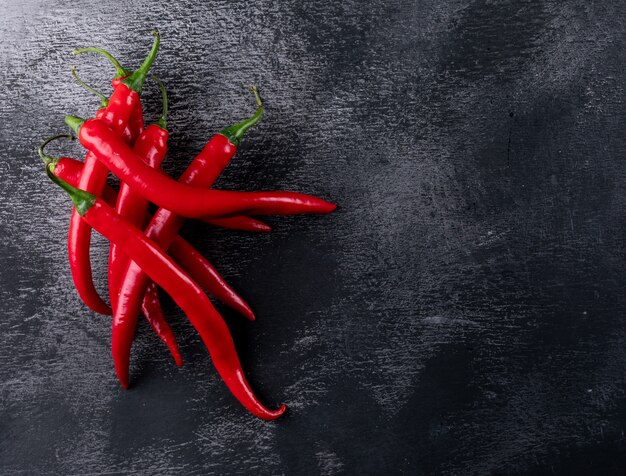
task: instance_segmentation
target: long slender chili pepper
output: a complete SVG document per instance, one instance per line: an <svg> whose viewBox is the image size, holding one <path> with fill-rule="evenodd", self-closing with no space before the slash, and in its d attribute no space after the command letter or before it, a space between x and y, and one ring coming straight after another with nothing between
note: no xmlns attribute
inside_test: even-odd
<svg viewBox="0 0 626 476"><path fill-rule="evenodd" d="M120 290L120 299L114 313L112 336L113 357L118 377L123 385L128 385L130 352L139 312L139 301L149 282L147 277L136 263L130 262L126 270ZM246 131L261 119L263 110L258 91L254 89L258 108L253 116L213 136L179 179L181 183L191 186L207 188L212 186L217 178L233 157ZM185 219L166 209L159 209L145 230L147 236L152 239L164 250L168 250L184 223Z"/></svg>
<svg viewBox="0 0 626 476"><path fill-rule="evenodd" d="M167 104L167 94L162 83L157 80L162 93L163 101L163 110L161 118L141 132L132 149L153 167L159 167L166 154L166 146L169 133L166 128ZM161 307L157 288L151 284L147 289L142 302L142 312L154 330L168 347L178 366L182 365L182 360L175 337L171 328L166 321ZM135 226L142 227L145 222L149 204L139 195L133 192L126 184L122 182L116 203L116 212L126 219ZM121 276L128 262L128 258L113 241L109 249L108 281L110 301L112 309L116 308ZM129 122L137 125L137 118L132 115ZM141 121L140 127L143 128L143 117L140 113ZM141 107L136 107L133 112L137 111L141 112Z"/></svg>
<svg viewBox="0 0 626 476"><path fill-rule="evenodd" d="M169 134L167 130L167 93L163 84L157 80L162 93L162 101L163 107L162 114L156 123L151 124L141 133L132 150L144 159L145 163L155 169L159 168L167 153L167 142ZM138 193L122 182L120 188L115 209L117 213L135 226L141 227L145 224L149 203ZM108 279L110 300L112 309L116 307L122 275L128 263L128 259L113 242L110 247L108 270Z"/></svg>
<svg viewBox="0 0 626 476"><path fill-rule="evenodd" d="M123 251L147 273L157 284L165 289L183 310L201 336L210 354L216 369L232 393L240 402L246 408L257 417L267 420L272 420L281 416L287 408L283 404L276 410L270 410L260 403L252 391L244 375L228 328L207 297L193 280L187 275L151 240L146 237L142 231L125 220L103 201L92 194L76 188L61 180L51 172L50 167L46 167L47 175L68 193L74 203L75 208L89 225L111 241L123 247Z"/></svg>
<svg viewBox="0 0 626 476"><path fill-rule="evenodd" d="M111 314L111 310L98 295L93 282L89 254L91 234L91 229L74 209L71 216L68 237L68 252L71 272L77 291L84 302L94 311L105 314ZM117 137L122 134L137 103L147 74L157 54L160 42L159 32L154 32L155 38L152 49L139 69L134 72L120 83L115 89L107 106L102 113L101 118L102 123L110 127L109 131ZM81 189L98 194L102 193L109 170L97 158L95 154L87 153L79 185Z"/></svg>
<svg viewBox="0 0 626 476"><path fill-rule="evenodd" d="M169 249L176 262L215 298L243 315L249 319L254 321L254 315L247 303L234 291L203 255L181 237L176 235ZM67 135L58 135L45 141L39 149L39 154L45 164L50 166L53 173L73 186L78 185L82 163L71 158L63 157L56 159L44 153L45 146L53 140L60 138L73 138ZM172 331L162 317L162 311L154 314L145 311L153 309L158 305L158 296L152 286L148 286L142 305L142 310L154 330L163 329L168 335L158 333L162 341L170 346L171 354L176 358L178 350L176 345L171 346L167 342L175 342ZM106 187L102 198L109 205L115 207L117 200L116 193L111 187ZM257 223L264 225L262 221Z"/></svg>
<svg viewBox="0 0 626 476"><path fill-rule="evenodd" d="M176 365L180 367L182 364L182 359L173 331L166 321L159 304L158 293L158 289L150 283L144 295L141 307L143 313L151 326L160 338L167 346L175 361ZM66 138L73 139L73 137L68 135L57 135L46 140L37 151L47 167L58 177L75 186L79 183L83 163L66 157L55 159L44 152L45 146L52 141L61 138ZM115 206L116 200L116 192L109 187L106 187L103 199L109 205Z"/></svg>
<svg viewBox="0 0 626 476"><path fill-rule="evenodd" d="M177 366L181 367L183 362L174 333L170 326L166 320L160 302L157 285L152 281L147 288L143 298L141 310L154 331L167 346Z"/></svg>
<svg viewBox="0 0 626 476"><path fill-rule="evenodd" d="M142 110L140 100L136 105L124 131L123 137L126 143L134 143L136 138L138 143L134 147L135 151L144 157L149 164L159 165L165 156L168 132L165 128L167 108L167 96L163 85L158 81L163 95L163 116L156 124L149 126L144 132ZM140 226L144 224L148 206L147 202L132 191L122 182L117 199L116 211L136 226ZM108 273L111 305L112 309L116 305L119 275L124 270L127 260L113 243L110 247ZM112 81L114 87L120 84L123 77L127 77L128 73L110 53L97 48L86 48L72 52L76 54L89 51L99 51L111 60L116 69L116 76ZM104 109L108 104L109 100L101 93L80 79L74 65L70 70L77 83L99 98ZM158 294L150 298L150 309L154 309L159 306ZM137 135L138 130L132 131L130 127L132 122L142 133ZM135 111L139 111L139 124L133 115ZM157 314L162 316L162 311ZM150 322L150 316L146 316Z"/></svg>
<svg viewBox="0 0 626 476"><path fill-rule="evenodd" d="M231 307L246 317L250 320L255 320L255 316L246 302L237 294L229 286L211 264L204 256L187 242L179 237L176 237L170 246L168 251L173 259L200 285L207 289L208 292L221 302L226 303Z"/></svg>
<svg viewBox="0 0 626 476"><path fill-rule="evenodd" d="M205 216L219 217L238 214L263 215L273 214L288 215L308 213L323 214L332 212L336 206L319 198L309 195L293 192L241 192L214 190L186 185L176 181L145 164L119 137L100 120L92 119L86 121L73 117L66 117L66 122L75 131L83 146L95 154L98 159L113 173L148 200L163 208L168 209L182 216L194 218ZM216 135L226 140L225 136Z"/></svg>

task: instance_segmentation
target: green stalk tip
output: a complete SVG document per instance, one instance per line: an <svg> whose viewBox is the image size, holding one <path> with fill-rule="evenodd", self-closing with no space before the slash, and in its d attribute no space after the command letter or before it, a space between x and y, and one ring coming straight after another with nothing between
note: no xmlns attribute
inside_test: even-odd
<svg viewBox="0 0 626 476"><path fill-rule="evenodd" d="M77 137L79 136L79 132L80 128L85 121L84 119L74 116L66 116L64 120L65 122L72 130Z"/></svg>
<svg viewBox="0 0 626 476"><path fill-rule="evenodd" d="M258 122L261 118L263 114L263 106L257 87L252 85L251 89L255 97L255 100L258 107L254 115L247 119L239 123L224 129L219 133L227 138L234 145L238 147L247 130Z"/></svg>
<svg viewBox="0 0 626 476"><path fill-rule="evenodd" d="M256 100L257 107L262 107L262 101L257 87L255 86L257 85L253 85L250 87L255 97L255 102Z"/></svg>
<svg viewBox="0 0 626 476"><path fill-rule="evenodd" d="M56 159L49 155L44 152L46 146L51 142L57 140L61 138L66 138L73 141L74 137L67 134L60 134L51 137L45 140L37 150L40 157L43 161L46 167L51 167L51 170L54 170L59 159Z"/></svg>
<svg viewBox="0 0 626 476"><path fill-rule="evenodd" d="M109 101L104 94L101 93L80 79L79 75L78 77L76 66L72 65L71 68L71 72L73 76L77 83L85 89L98 97L101 101L102 107L106 107Z"/></svg>
<svg viewBox="0 0 626 476"><path fill-rule="evenodd" d="M155 36L155 38L151 49L141 66L123 81L126 86L140 94L147 75L157 55L160 44L160 33L155 29L150 33Z"/></svg>
<svg viewBox="0 0 626 476"><path fill-rule="evenodd" d="M82 48L76 49L71 52L72 55L76 55L86 53L97 53L102 55L113 65L116 70L116 74L115 79L128 76L131 72L124 68L116 58L107 51L101 48L93 47L88 47L86 48Z"/></svg>

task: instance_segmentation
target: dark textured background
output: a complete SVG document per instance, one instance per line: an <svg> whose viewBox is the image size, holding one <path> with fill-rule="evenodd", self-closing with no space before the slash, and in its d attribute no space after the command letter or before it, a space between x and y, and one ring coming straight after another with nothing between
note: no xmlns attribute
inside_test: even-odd
<svg viewBox="0 0 626 476"><path fill-rule="evenodd" d="M626 182L626 2L474 0L275 2L268 1L174 2L1 2L0 37L0 235L3 244L0 256L0 474L521 474L624 473L626 462L625 186ZM133 352L133 389L124 392L116 381L109 352L110 318L89 313L73 290L64 248L71 202L45 179L34 149L42 138L64 129L64 114L92 115L98 103L70 80L69 65L77 63L83 77L105 88L112 69L95 55L72 59L69 50L86 45L106 46L129 66L137 65L149 48L151 27L161 30L164 43L154 71L168 84L171 102L171 152L165 168L179 174L212 133L252 113L255 105L245 85L258 84L268 108L263 122L251 132L218 186L236 189L295 189L337 201L341 208L331 216L269 219L276 231L264 236L217 230L190 222L183 232L251 303L259 318L252 324L224 309L253 386L268 405L287 403L289 415L274 423L259 422L241 408L219 380L198 337L171 300L163 301L181 345L186 365L178 371L160 341L141 322ZM92 252L98 287L105 293L107 244L99 237ZM144 95L149 118L158 116L159 96L151 84ZM50 151L83 157L79 145L57 145Z"/></svg>

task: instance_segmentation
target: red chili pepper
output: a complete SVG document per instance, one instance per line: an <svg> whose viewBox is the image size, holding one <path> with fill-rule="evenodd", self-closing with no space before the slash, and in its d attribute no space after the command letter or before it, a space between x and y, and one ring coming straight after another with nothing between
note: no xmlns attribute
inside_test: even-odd
<svg viewBox="0 0 626 476"><path fill-rule="evenodd" d="M136 130L139 125L143 130L143 117L141 117L141 125L137 124L134 112L138 109L141 113L141 104L138 102L130 118L128 123L122 132L121 136L127 144L132 144L139 134ZM97 118L101 118L105 110L109 103L109 99L88 84L81 80L77 73L75 65L71 67L71 72L77 83L85 89L98 97L101 102L101 107L97 112L95 116ZM119 84L118 79L113 79L111 82ZM136 121L133 123L133 118Z"/></svg>
<svg viewBox="0 0 626 476"><path fill-rule="evenodd" d="M203 255L187 242L178 235L171 244L168 250L171 256L189 275L194 280L218 300L226 304L250 320L256 320L253 312L245 301L228 285L217 271Z"/></svg>
<svg viewBox="0 0 626 476"><path fill-rule="evenodd" d="M143 298L141 308L144 315L161 340L167 345L178 367L182 365L182 360L175 337L160 308L158 296L158 289L154 286L148 286ZM56 176L64 180L74 186L78 184L82 170L83 164L77 160L65 157L55 159L44 153L45 146L50 142L59 138L68 138L72 139L72 137L67 135L59 135L46 140L38 150L40 156L44 162L52 171ZM116 193L111 187L105 187L105 193L103 198L107 204L115 206L116 200Z"/></svg>
<svg viewBox="0 0 626 476"><path fill-rule="evenodd" d="M271 232L271 227L262 221L245 216L235 216L224 218L211 218L201 217L200 220L208 224L221 228L253 232ZM67 157L60 157L56 162L55 174L68 182L73 186L77 186L82 171L83 163L74 159ZM117 193L114 189L107 185L103 191L102 198L110 205L115 206L117 199Z"/></svg>
<svg viewBox="0 0 626 476"><path fill-rule="evenodd" d="M205 258L190 245L181 239L177 239L177 251L183 250L190 254L180 258L184 260L178 262L199 284L207 288L209 292L219 300L241 313L250 320L255 320L252 311L245 301L234 292ZM133 150L139 155L144 157L145 162L153 168L159 168L166 155L168 134L166 126L167 104L167 95L164 87L161 82L157 80L162 91L163 105L163 112L161 118L154 124L148 126L137 141ZM145 222L148 209L148 202L122 182L117 200L116 212L135 226L142 228ZM119 291L120 281L128 263L127 257L123 255L115 244L111 244L109 260L109 283L112 308L116 309Z"/></svg>
<svg viewBox="0 0 626 476"><path fill-rule="evenodd" d="M218 372L228 387L241 404L256 416L266 420L272 420L281 416L287 408L283 405L273 411L262 405L255 396L244 375L228 328L207 297L193 280L188 276L151 240L146 237L141 230L133 226L121 217L102 200L91 194L73 187L55 176L47 166L46 171L50 178L70 195L76 209L90 226L111 241L123 247L123 251L135 262L160 286L164 288L184 311L201 336Z"/></svg>
<svg viewBox="0 0 626 476"><path fill-rule="evenodd" d="M84 302L94 311L105 314L111 314L111 310L97 293L93 281L89 256L91 229L80 217L76 210L72 211L68 236L68 250L70 266L76 289ZM109 101L108 105L101 114L101 122L111 127L110 131L117 136L122 134L134 109L139 101L139 95L148 72L156 56L160 41L159 33L155 31L155 41L149 54L139 69L133 73L116 87ZM79 185L81 189L100 195L105 185L108 169L100 162L93 153L87 153Z"/></svg>
<svg viewBox="0 0 626 476"><path fill-rule="evenodd" d="M86 121L73 117L66 117L66 122L75 131L83 146L95 154L98 159L113 173L148 200L163 208L168 209L182 216L196 218L204 216L220 217L239 214L262 215L274 214L287 215L308 213L323 214L332 212L337 206L313 196L292 192L241 192L213 190L185 185L150 167L121 140L101 119L91 119Z"/></svg>
<svg viewBox="0 0 626 476"><path fill-rule="evenodd" d="M142 302L142 312L157 335L166 344L178 367L182 366L182 359L174 333L166 320L161 307L158 292L158 288L154 282L151 282L147 289Z"/></svg>
<svg viewBox="0 0 626 476"><path fill-rule="evenodd" d="M232 216L234 217L216 218L211 218L201 217L200 220L217 227L236 230L254 232L271 232L271 227L262 221L245 216Z"/></svg>
<svg viewBox="0 0 626 476"><path fill-rule="evenodd" d="M141 101L138 101L132 111L123 135L124 141L130 145L135 145L135 140L143 141L138 147L136 151L139 155L152 154L159 154L160 150L143 150L150 149L148 138L156 140L155 145L161 139L160 134L154 127L150 127L145 132ZM148 203L131 192L123 182L120 187L120 192L117 198L120 204L116 211L137 226L142 226L145 219ZM111 307L115 308L119 275L125 267L127 260L120 257L116 246L111 243L110 248L108 273ZM117 88L125 78L129 77L131 73L123 67L115 57L105 50L100 48L90 47L72 51L74 55L83 53L92 52L101 54L110 61L117 71L111 82L113 89ZM72 72L75 79L80 85L100 98L104 108L108 105L108 99L102 94L81 80L76 73L76 69L73 65ZM149 306L144 303L144 308L155 310L160 304L157 296L151 296ZM162 316L162 312L159 308L155 315ZM108 191L109 187L105 185L104 195ZM160 161L164 159L165 151L164 149ZM150 314L145 316L152 323ZM164 326L158 326L159 330ZM167 131L165 139L167 141Z"/></svg>
<svg viewBox="0 0 626 476"><path fill-rule="evenodd" d="M263 110L258 91L254 90L258 108L252 117L226 129L212 138L179 179L181 183L191 186L206 188L211 187L217 178L233 157L242 138L247 130L259 121L262 116ZM139 312L139 301L149 281L138 265L131 262L125 272L120 290L120 296L124 296L125 302L115 308L112 333L112 346L115 350L113 356L118 377L123 385L128 385L130 352ZM145 230L147 236L154 241L164 250L168 250L176 237L185 220L169 210L159 209Z"/></svg>
<svg viewBox="0 0 626 476"><path fill-rule="evenodd" d="M231 308L239 312L250 320L254 320L254 316L249 306L228 284L207 259L191 245L179 236L176 236L171 244L169 250L176 259L177 263L214 297ZM77 160L66 157L55 159L43 153L43 149L47 143L58 138L68 138L72 136L60 135L47 140L40 149L40 155L46 164L50 165L53 173L73 186L77 185L83 164ZM103 199L109 206L115 206L117 199L116 193L111 187L105 187ZM162 322L157 316L153 317L144 313L153 328L168 326L166 322ZM146 306L146 299L154 303L157 298L148 295L147 290L143 302L143 308L151 308L155 305ZM262 222L245 217L236 217L258 223L258 227L264 225L265 229L270 228ZM160 334L160 338L167 344L171 339ZM174 351L170 349L174 355Z"/></svg>
<svg viewBox="0 0 626 476"><path fill-rule="evenodd" d="M167 153L167 142L169 134L166 127L167 105L167 94L165 88L161 82L157 80L162 93L163 112L161 116L157 122L148 126L141 134L133 147L133 151L144 159L145 163L155 169L159 168ZM141 227L145 224L149 203L122 181L115 208L117 213L135 226ZM128 259L120 250L116 244L111 243L109 256L108 277L110 300L112 309L116 308L118 296L122 275L128 263Z"/></svg>

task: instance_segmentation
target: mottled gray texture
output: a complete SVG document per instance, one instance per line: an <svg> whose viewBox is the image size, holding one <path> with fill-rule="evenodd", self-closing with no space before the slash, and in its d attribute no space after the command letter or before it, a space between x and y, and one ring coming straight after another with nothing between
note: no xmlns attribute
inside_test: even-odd
<svg viewBox="0 0 626 476"><path fill-rule="evenodd" d="M3 245L0 255L0 474L522 474L623 473L626 466L625 192L626 176L626 3L621 0L602 2L424 0L420 1L274 2L270 1L172 2L3 2L0 23L0 234ZM147 50L154 25L162 31L163 47L154 71L170 86L172 147L165 169L177 175L213 132L249 114L255 106L244 85L258 84L268 110L218 184L225 189L294 189L336 200L341 208L329 217L270 218L275 233L261 236L217 230L190 222L183 232L251 303L259 318L253 325L224 310L254 388L268 404L287 403L290 413L277 423L258 422L239 406L216 375L196 334L171 301L163 301L182 347L185 366L178 371L158 340L142 321L133 352L133 389L124 392L116 381L109 352L110 318L89 313L73 290L64 250L70 201L45 179L33 149L43 137L64 129L64 114L91 115L98 103L70 80L69 65L79 63L81 75L104 88L112 70L96 57L69 58L71 48L93 44L108 47L128 65L137 65ZM92 253L98 288L105 292L107 243L98 237ZM159 96L150 84L145 99L149 118L158 116ZM81 157L79 145L52 148Z"/></svg>

